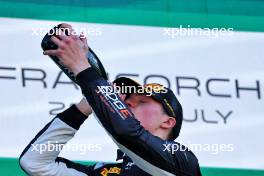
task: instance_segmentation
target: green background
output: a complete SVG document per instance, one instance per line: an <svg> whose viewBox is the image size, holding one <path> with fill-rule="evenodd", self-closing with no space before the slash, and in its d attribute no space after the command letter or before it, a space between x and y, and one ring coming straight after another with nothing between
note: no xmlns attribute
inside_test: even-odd
<svg viewBox="0 0 264 176"><path fill-rule="evenodd" d="M55 0L5 0L0 0L0 17L25 18L29 19L50 20L85 22L118 24L152 26L173 27L186 26L204 28L234 28L235 31L256 31L260 32L264 31L264 1L260 0L125 0ZM226 175L227 176L264 176L264 170L234 169L201 167L203 175L210 176ZM13 176L24 175L18 164L18 158L0 158L0 167L1 175L8 176Z"/></svg>
<svg viewBox="0 0 264 176"><path fill-rule="evenodd" d="M101 23L118 24L161 26L174 27L191 25L191 27L219 27L234 28L235 30L246 31L264 31L264 4L263 0L55 0L38 0L0 0L0 16L5 17L30 18L37 19L75 21Z"/></svg>
<svg viewBox="0 0 264 176"><path fill-rule="evenodd" d="M264 171L258 170L240 169L236 169L218 168L214 168L202 167L201 170L203 175L206 176L262 176L264 175ZM18 164L18 159L12 158L0 158L0 169L1 173L0 175L7 176L24 176L26 175L20 168ZM93 162L81 162L79 163L88 164L93 164Z"/></svg>

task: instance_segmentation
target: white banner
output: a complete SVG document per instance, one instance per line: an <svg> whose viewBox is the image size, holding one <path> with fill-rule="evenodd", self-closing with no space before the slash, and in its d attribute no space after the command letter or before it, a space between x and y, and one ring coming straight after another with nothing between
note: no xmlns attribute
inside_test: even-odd
<svg viewBox="0 0 264 176"><path fill-rule="evenodd" d="M101 59L109 74L110 80L114 80L118 76L122 75L131 77L142 83L159 82L172 89L182 104L184 111L184 120L182 130L178 140L192 149L198 158L201 166L247 168L253 168L264 169L263 157L264 153L263 129L264 123L264 33L225 31L207 31L191 32L184 29L169 29L165 28L91 24L83 23L70 23L79 30L88 34L88 43ZM47 56L43 56L40 44L42 38L47 31L59 22L0 18L1 57L0 62L0 83L1 87L0 98L0 157L18 157L24 148L42 127L52 119L56 113L60 112L81 99L80 89L73 84L69 80ZM92 116L84 124L70 143L76 149L64 151L62 155L70 159L81 160L106 161L116 161L116 147L102 128Z"/></svg>

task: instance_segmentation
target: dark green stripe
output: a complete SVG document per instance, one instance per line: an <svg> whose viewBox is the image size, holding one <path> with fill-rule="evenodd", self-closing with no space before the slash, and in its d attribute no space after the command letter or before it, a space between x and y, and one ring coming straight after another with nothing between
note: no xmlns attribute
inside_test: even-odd
<svg viewBox="0 0 264 176"><path fill-rule="evenodd" d="M121 0L68 0L33 0L0 0L3 2L22 3L33 4L54 5L73 6L91 8L114 8L131 9L146 10L163 11L170 12L174 11L180 13L197 13L226 14L233 15L260 16L264 16L263 7L263 1L259 0L228 0L230 1L222 0L184 0L186 1L178 0L125 0L127 1Z"/></svg>
<svg viewBox="0 0 264 176"><path fill-rule="evenodd" d="M218 168L214 168L202 167L202 172L203 176L247 176L263 176L264 174L264 170L260 170L240 169L234 169ZM18 159L12 158L0 158L0 167L1 175L10 176L26 176L20 168L18 164ZM93 162L80 162L80 163L89 165L95 163Z"/></svg>
<svg viewBox="0 0 264 176"><path fill-rule="evenodd" d="M160 26L175 27L191 25L191 27L207 27L211 28L218 27L234 28L235 30L250 31L264 31L264 1L256 0L230 0L226 1L222 0L146 0L129 0L125 1L119 0L103 0L99 1L95 0L45 0L36 1L38 0L0 0L0 16L5 17L25 18L38 19L67 21L90 22L98 23L121 24L135 25L154 26Z"/></svg>

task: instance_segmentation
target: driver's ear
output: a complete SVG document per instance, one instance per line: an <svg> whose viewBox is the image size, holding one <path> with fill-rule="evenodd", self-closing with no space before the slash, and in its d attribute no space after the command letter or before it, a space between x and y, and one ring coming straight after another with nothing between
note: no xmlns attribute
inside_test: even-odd
<svg viewBox="0 0 264 176"><path fill-rule="evenodd" d="M162 122L161 127L161 128L170 129L168 128L173 128L176 124L176 119L173 117L167 116L167 118L164 118L166 119Z"/></svg>

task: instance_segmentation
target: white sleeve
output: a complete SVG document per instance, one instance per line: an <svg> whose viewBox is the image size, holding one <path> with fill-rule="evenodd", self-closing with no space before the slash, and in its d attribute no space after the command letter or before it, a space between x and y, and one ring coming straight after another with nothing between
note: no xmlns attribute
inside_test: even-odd
<svg viewBox="0 0 264 176"><path fill-rule="evenodd" d="M19 162L21 167L28 175L37 176L84 176L91 175L93 170L91 166L87 166L76 163L63 158L58 157L61 147L65 144L74 136L76 132L87 117L86 117L77 110L76 106L73 106L68 109L56 117L39 132L36 136L24 150L19 158Z"/></svg>

